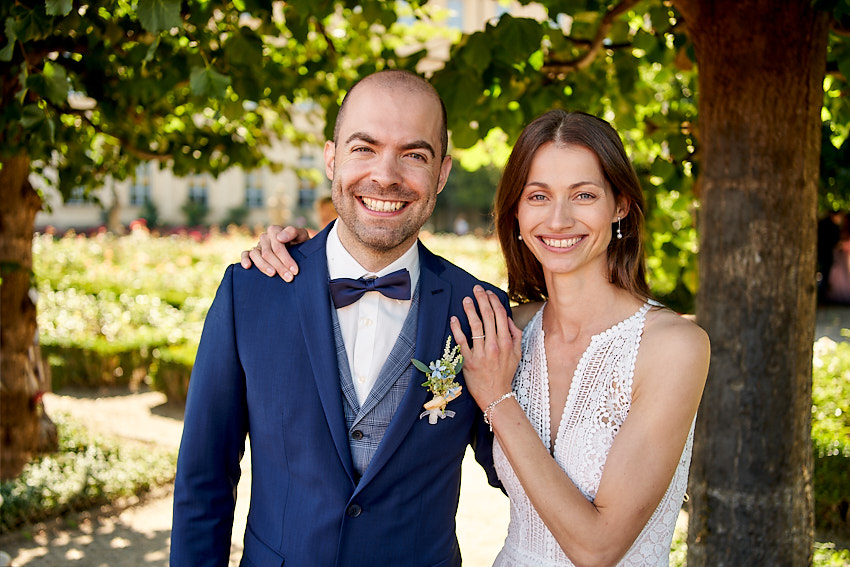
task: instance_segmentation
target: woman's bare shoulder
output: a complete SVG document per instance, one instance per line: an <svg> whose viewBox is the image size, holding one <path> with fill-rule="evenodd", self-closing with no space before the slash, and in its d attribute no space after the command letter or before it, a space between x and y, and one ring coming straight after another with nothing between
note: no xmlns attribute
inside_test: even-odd
<svg viewBox="0 0 850 567"><path fill-rule="evenodd" d="M647 321L644 333L645 338L664 341L674 341L678 344L689 343L695 346L708 345L708 335L702 327L698 325L694 317L689 315L681 315L665 307L650 309L647 315Z"/></svg>
<svg viewBox="0 0 850 567"><path fill-rule="evenodd" d="M680 315L666 308L651 309L647 316L647 321L641 341L641 349L651 350L659 356L652 359L661 361L671 358L691 359L691 363L707 362L710 352L710 342L708 334L696 322L692 317Z"/></svg>

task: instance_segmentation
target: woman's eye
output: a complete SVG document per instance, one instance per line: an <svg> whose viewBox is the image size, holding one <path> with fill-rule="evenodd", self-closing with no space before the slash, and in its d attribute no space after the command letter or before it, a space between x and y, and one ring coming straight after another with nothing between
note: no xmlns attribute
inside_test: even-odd
<svg viewBox="0 0 850 567"><path fill-rule="evenodd" d="M595 198L595 195L591 193L586 192L582 192L577 195L578 200L587 200Z"/></svg>

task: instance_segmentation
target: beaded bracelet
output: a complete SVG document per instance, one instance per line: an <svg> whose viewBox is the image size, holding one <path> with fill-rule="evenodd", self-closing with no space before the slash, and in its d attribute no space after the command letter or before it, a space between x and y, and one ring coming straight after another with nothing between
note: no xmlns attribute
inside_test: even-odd
<svg viewBox="0 0 850 567"><path fill-rule="evenodd" d="M491 433L492 429L491 415L496 406L503 401L512 397L516 400L516 395L512 390L502 396L496 400L490 403L484 411L484 421L490 428Z"/></svg>

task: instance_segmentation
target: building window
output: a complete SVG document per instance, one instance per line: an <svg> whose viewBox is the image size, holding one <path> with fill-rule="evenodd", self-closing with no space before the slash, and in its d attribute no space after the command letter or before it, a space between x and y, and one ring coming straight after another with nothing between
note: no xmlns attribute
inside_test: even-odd
<svg viewBox="0 0 850 567"><path fill-rule="evenodd" d="M78 205L85 204L87 200L84 187L76 187L73 188L65 201L65 205Z"/></svg>
<svg viewBox="0 0 850 567"><path fill-rule="evenodd" d="M135 175L129 189L129 204L132 206L142 206L147 202L151 200L151 190L149 170L150 170L148 162L137 166L135 171Z"/></svg>
<svg viewBox="0 0 850 567"><path fill-rule="evenodd" d="M312 208L316 198L315 183L310 179L306 177L301 177L299 180L298 207L303 209Z"/></svg>
<svg viewBox="0 0 850 567"><path fill-rule="evenodd" d="M262 185L262 178L259 172L248 172L245 176L245 206L248 208L262 208L264 205L264 193Z"/></svg>
<svg viewBox="0 0 850 567"><path fill-rule="evenodd" d="M302 151L299 155L297 167L300 169L316 169L316 156L311 153L303 153Z"/></svg>
<svg viewBox="0 0 850 567"><path fill-rule="evenodd" d="M191 178L189 184L188 198L191 202L206 206L208 203L208 195L207 180L205 176L198 175Z"/></svg>

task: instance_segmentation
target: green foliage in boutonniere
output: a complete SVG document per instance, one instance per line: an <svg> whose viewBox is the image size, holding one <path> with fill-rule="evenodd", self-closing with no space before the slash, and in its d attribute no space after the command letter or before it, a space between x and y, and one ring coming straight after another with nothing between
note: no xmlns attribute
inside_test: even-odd
<svg viewBox="0 0 850 567"><path fill-rule="evenodd" d="M429 378L422 384L433 394L433 398L422 406L427 410L421 414L419 418L429 415L429 421L432 425L439 419L446 417L453 417L454 413L445 410L447 404L462 393L462 388L455 380L456 375L460 372L463 362L463 358L459 351L459 345L450 348L452 336L448 336L442 357L426 366L423 362L412 358L412 363Z"/></svg>

